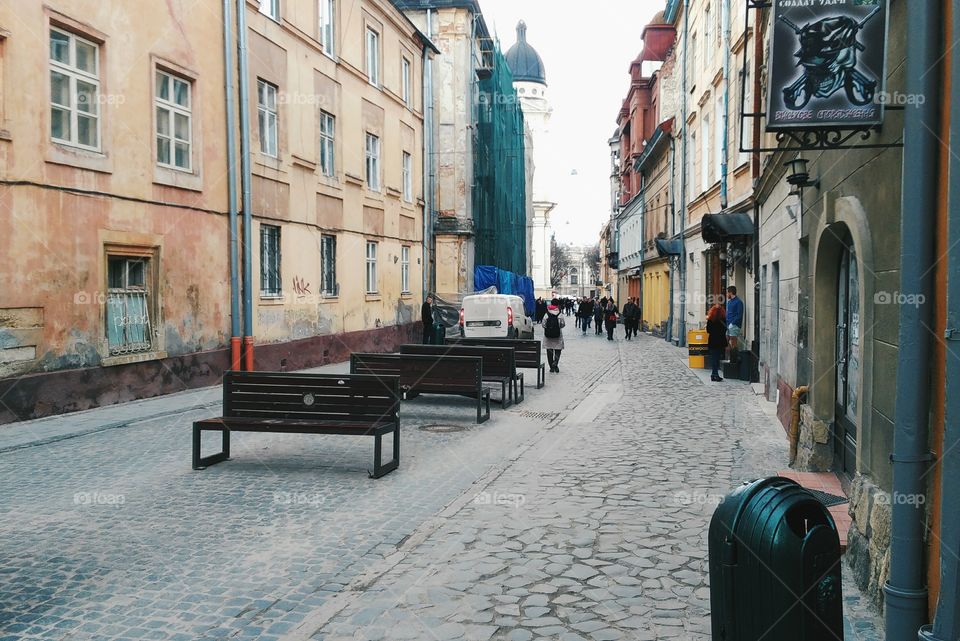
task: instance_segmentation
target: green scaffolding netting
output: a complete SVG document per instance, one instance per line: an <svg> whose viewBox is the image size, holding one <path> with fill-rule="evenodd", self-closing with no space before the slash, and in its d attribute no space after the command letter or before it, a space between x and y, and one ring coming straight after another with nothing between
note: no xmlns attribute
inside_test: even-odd
<svg viewBox="0 0 960 641"><path fill-rule="evenodd" d="M474 180L473 199L475 246L475 264L496 266L501 269L523 275L527 275L526 254L526 200L524 134L524 120L511 73L498 44L494 44L492 74L479 80L474 151Z"/></svg>

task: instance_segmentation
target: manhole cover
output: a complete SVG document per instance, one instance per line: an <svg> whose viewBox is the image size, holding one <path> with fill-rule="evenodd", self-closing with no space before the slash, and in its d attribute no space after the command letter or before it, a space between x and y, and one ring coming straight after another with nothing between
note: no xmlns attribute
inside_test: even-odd
<svg viewBox="0 0 960 641"><path fill-rule="evenodd" d="M428 425L420 426L419 429L425 431L439 433L446 433L464 431L469 429L467 425L445 424L432 424Z"/></svg>

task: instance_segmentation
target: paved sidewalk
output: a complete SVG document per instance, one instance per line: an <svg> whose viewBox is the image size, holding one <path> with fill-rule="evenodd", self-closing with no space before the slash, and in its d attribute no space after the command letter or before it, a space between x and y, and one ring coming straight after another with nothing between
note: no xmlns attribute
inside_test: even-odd
<svg viewBox="0 0 960 641"><path fill-rule="evenodd" d="M749 385L737 382L711 385L686 368L684 352L650 337L614 343L569 331L560 370L541 391L528 384L526 401L504 412L494 404L491 422L472 425L473 405L467 400L422 398L404 404L401 469L376 482L365 477L372 446L368 439L325 436L235 434L232 460L199 472L190 469L190 422L219 412L219 388L211 388L0 428L0 540L0 639L66 639L79 641L249 639L511 639L709 639L705 528L717 500L739 482L785 468L786 447L781 430ZM873 614L848 582L848 639L878 639ZM436 424L463 430L439 433L421 429ZM344 364L322 370L344 371Z"/></svg>

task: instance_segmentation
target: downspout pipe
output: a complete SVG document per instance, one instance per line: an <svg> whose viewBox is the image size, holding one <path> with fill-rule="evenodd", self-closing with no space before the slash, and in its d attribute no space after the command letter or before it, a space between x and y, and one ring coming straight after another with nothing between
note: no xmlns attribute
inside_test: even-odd
<svg viewBox="0 0 960 641"><path fill-rule="evenodd" d="M233 55L231 0L223 0L224 77L225 91L228 195L229 236L229 257L231 312L230 367L234 372L241 369L241 342L240 287L238 273L238 223L236 159L236 128L234 108Z"/></svg>
<svg viewBox="0 0 960 641"><path fill-rule="evenodd" d="M728 181L729 109L730 95L729 91L731 39L730 0L723 0L721 10L723 61L723 97L721 163L720 201L721 212L728 208Z"/></svg>
<svg viewBox="0 0 960 641"><path fill-rule="evenodd" d="M432 74L432 59L429 54L429 46L424 42L423 51L423 100L424 122L424 197L423 220L423 251L422 288L424 297L436 288L433 274L433 250L434 172L434 147L433 134L434 104ZM426 34L428 39L432 39L432 9L426 9Z"/></svg>
<svg viewBox="0 0 960 641"><path fill-rule="evenodd" d="M683 169L681 173L681 195L680 199L681 221L679 228L679 237L681 248L679 264L679 288L681 292L680 309L680 316L678 324L678 343L680 347L686 347L686 277L687 265L685 239L685 234L687 211L687 168L690 162L688 155L688 130L687 115L688 85L689 27L689 6L690 0L684 0L682 75L681 124L683 132L681 143L682 147Z"/></svg>
<svg viewBox="0 0 960 641"><path fill-rule="evenodd" d="M905 112L901 215L901 286L904 292L915 296L920 305L899 305L899 339L894 441L891 457L893 471L890 575L883 589L885 596L886 639L892 641L914 638L927 619L927 591L924 579L924 535L925 504L917 498L925 495L926 475L931 457L928 444L929 402L929 379L932 342L924 328L932 327L938 162L939 96L941 37L940 3L935 0L914 0L906 5L906 32L914 36L906 55L906 94L925 97L923 104L908 107Z"/></svg>
<svg viewBox="0 0 960 641"><path fill-rule="evenodd" d="M675 155L676 151L675 140L671 132L670 141L670 196L669 205L671 230L670 237L674 239L676 232L675 187ZM665 333L665 340L669 342L672 341L675 314L674 309L674 280L676 269L674 265L671 265L670 274L669 311L667 331ZM682 255L678 258L682 259Z"/></svg>
<svg viewBox="0 0 960 641"><path fill-rule="evenodd" d="M922 628L918 636L921 641L952 641L960 638L960 563L960 481L960 394L949 392L960 389L960 163L954 153L949 155L947 255L947 278L945 355L946 361L943 454L941 461L941 484L940 591L933 625ZM950 101L950 149L954 149L957 143L955 138L960 130L960 102L954 93ZM960 88L960 51L954 46L950 54L951 88ZM960 34L960 0L952 0L952 29L947 33Z"/></svg>
<svg viewBox="0 0 960 641"><path fill-rule="evenodd" d="M254 285L252 274L252 213L250 139L249 92L246 14L246 0L237 0L238 75L241 175L243 224L243 265L243 366L246 371L254 371L254 352L252 294Z"/></svg>

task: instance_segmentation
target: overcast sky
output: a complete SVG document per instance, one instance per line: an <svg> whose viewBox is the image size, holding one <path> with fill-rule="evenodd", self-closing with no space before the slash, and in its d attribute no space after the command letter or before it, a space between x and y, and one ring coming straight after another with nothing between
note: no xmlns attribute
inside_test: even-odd
<svg viewBox="0 0 960 641"><path fill-rule="evenodd" d="M592 244L597 242L600 229L609 216L609 148L606 143L616 129L616 117L629 86L629 65L642 49L641 31L655 13L664 8L665 0L595 0L587 6L554 0L478 0L490 30L495 30L504 53L516 40L516 24L522 18L527 24L527 41L537 50L544 62L548 94L553 110L550 133L554 159L550 167L536 167L536 172L546 172L552 199L557 205L552 214L551 225L560 243Z"/></svg>

